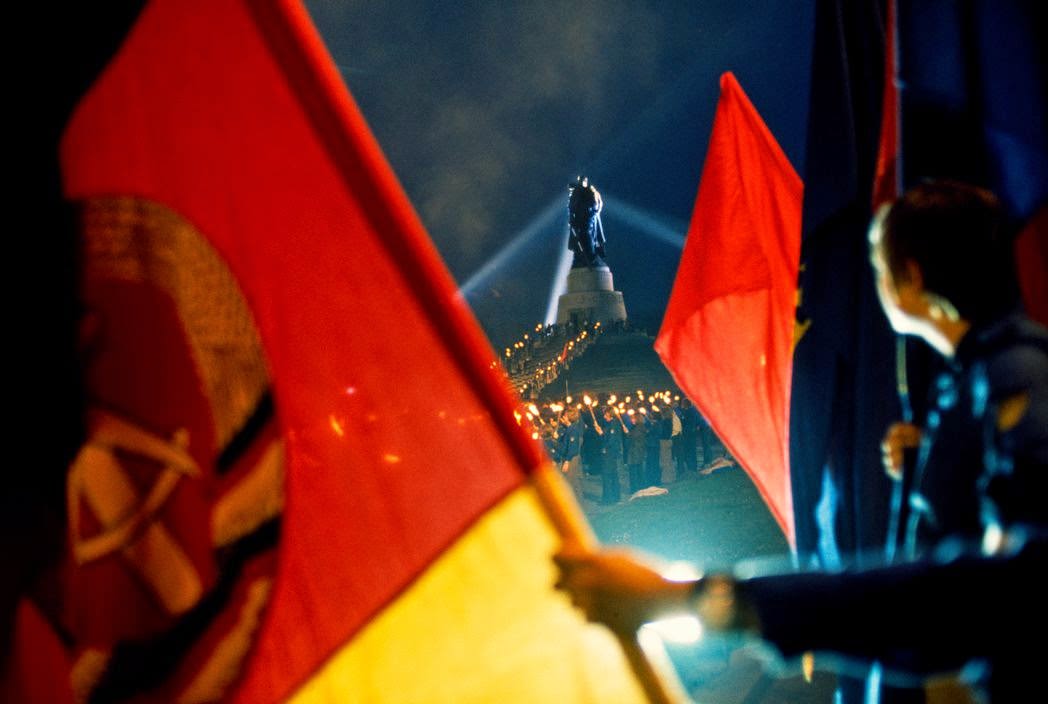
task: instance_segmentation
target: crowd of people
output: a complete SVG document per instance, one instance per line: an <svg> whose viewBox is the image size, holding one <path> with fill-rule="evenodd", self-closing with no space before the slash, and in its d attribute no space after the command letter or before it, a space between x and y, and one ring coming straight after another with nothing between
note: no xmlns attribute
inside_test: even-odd
<svg viewBox="0 0 1048 704"><path fill-rule="evenodd" d="M515 412L518 423L531 425L534 438L542 440L551 459L566 476L579 497L586 498L586 478L600 478L599 502L608 506L622 501L624 486L630 496L647 488L658 487L685 477L708 475L718 468L730 465L726 451L701 415L688 399L668 389L650 392L638 389L626 395L586 393L540 404L524 403Z"/></svg>

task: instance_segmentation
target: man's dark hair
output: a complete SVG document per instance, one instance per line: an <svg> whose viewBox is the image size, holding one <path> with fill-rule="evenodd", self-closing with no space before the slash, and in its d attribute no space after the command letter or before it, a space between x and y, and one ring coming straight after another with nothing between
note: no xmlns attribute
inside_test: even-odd
<svg viewBox="0 0 1048 704"><path fill-rule="evenodd" d="M989 191L956 181L936 180L923 183L909 190L891 206L882 224L881 245L888 268L896 281L908 281L907 261L913 261L920 270L925 289L950 301L962 318L975 324L998 317L1016 306L1019 298L1011 250L1011 236L1003 210L997 198Z"/></svg>

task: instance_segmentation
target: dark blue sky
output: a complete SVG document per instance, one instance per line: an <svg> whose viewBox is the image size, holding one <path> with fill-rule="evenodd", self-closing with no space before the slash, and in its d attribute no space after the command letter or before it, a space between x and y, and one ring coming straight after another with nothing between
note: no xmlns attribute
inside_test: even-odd
<svg viewBox="0 0 1048 704"><path fill-rule="evenodd" d="M799 0L700 1L580 0L573 2L443 2L408 0L392 3L311 0L307 3L350 89L456 280L469 283L468 300L497 347L543 318L566 228L566 185L578 173L587 173L605 197L604 220L610 263L630 316L657 328L675 273L679 250L671 241L684 236L698 184L722 72L732 70L799 172L802 167L810 65L812 2ZM507 247L509 252L478 277L477 272Z"/></svg>

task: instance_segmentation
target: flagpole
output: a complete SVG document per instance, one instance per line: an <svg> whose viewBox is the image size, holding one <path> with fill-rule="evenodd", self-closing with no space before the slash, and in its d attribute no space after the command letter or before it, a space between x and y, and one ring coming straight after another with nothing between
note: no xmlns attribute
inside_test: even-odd
<svg viewBox="0 0 1048 704"><path fill-rule="evenodd" d="M563 541L591 552L599 549L599 543L575 498L574 493L552 464L547 462L532 472L532 482L541 503L556 530ZM635 634L615 633L620 645L634 674L652 704L680 704L690 700L680 683L665 651L645 649Z"/></svg>

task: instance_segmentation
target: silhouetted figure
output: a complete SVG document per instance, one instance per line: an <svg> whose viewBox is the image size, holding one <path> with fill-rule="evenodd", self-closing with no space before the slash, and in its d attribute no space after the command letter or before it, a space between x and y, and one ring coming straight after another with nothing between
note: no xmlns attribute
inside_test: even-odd
<svg viewBox="0 0 1048 704"><path fill-rule="evenodd" d="M605 240L600 217L603 204L600 194L585 176L579 176L574 183L569 185L568 215L569 219L569 248L574 254L572 268L605 266Z"/></svg>

